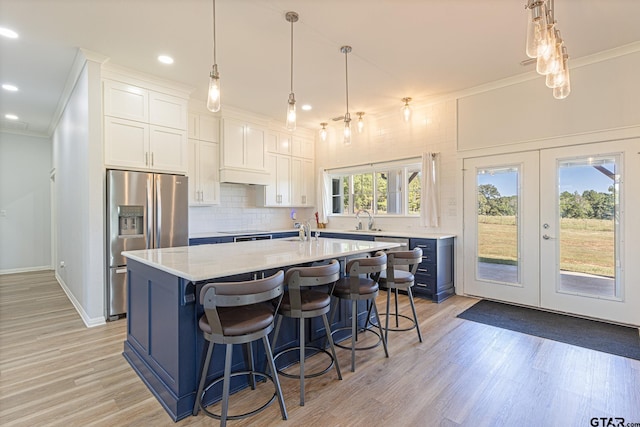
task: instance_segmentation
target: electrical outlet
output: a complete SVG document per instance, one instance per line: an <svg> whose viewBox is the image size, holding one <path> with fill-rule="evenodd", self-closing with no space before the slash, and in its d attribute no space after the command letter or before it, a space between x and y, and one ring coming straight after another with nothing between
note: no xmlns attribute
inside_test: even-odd
<svg viewBox="0 0 640 427"><path fill-rule="evenodd" d="M62 261L60 263L60 268L65 268L65 263L66 262Z"/></svg>

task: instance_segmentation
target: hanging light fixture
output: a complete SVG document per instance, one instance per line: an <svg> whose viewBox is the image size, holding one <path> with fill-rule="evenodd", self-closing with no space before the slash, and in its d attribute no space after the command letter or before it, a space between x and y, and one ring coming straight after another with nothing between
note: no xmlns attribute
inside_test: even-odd
<svg viewBox="0 0 640 427"><path fill-rule="evenodd" d="M412 109L409 103L412 99L411 97L405 97L401 99L405 104L404 105L401 109L402 114L405 122L409 122L411 119Z"/></svg>
<svg viewBox="0 0 640 427"><path fill-rule="evenodd" d="M340 51L345 54L345 70L346 92L346 112L344 118L344 144L348 145L351 144L351 121L349 112L348 95L348 63L347 59L348 55L352 50L351 46L346 45L341 47Z"/></svg>
<svg viewBox="0 0 640 427"><path fill-rule="evenodd" d="M364 125L363 116L365 113L363 112L356 112L356 114L358 117L357 125L357 129L358 133L362 133L364 129Z"/></svg>
<svg viewBox="0 0 640 427"><path fill-rule="evenodd" d="M554 0L528 0L526 6L528 14L526 52L528 56L535 59L537 73L546 76L545 82L548 87L553 89L553 96L558 99L565 99L570 94L569 72L567 61L568 57L567 50L556 26L556 21L554 15Z"/></svg>
<svg viewBox="0 0 640 427"><path fill-rule="evenodd" d="M287 112L286 121L286 126L287 130L292 131L296 130L296 102L294 93L293 88L293 23L298 21L299 15L295 12L290 11L286 13L285 17L287 21L291 23L291 55L290 68L291 66L290 75L290 92L288 100Z"/></svg>
<svg viewBox="0 0 640 427"><path fill-rule="evenodd" d="M323 123L320 123L321 127L320 133L320 137L322 141L326 141L327 137L327 131L326 126L329 124L325 122L321 122Z"/></svg>
<svg viewBox="0 0 640 427"><path fill-rule="evenodd" d="M207 109L213 112L217 112L221 109L220 90L220 79L216 59L216 47L215 24L215 0L213 0L213 28L212 32L213 44L213 65L210 74L208 95L207 102Z"/></svg>

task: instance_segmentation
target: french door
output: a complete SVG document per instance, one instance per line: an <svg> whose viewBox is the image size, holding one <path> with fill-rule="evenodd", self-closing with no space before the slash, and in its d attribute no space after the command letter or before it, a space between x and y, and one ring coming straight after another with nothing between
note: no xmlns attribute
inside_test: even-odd
<svg viewBox="0 0 640 427"><path fill-rule="evenodd" d="M473 295L622 323L640 325L640 263L638 256L640 235L640 139L550 149L482 158L464 159L464 251L465 293Z"/></svg>

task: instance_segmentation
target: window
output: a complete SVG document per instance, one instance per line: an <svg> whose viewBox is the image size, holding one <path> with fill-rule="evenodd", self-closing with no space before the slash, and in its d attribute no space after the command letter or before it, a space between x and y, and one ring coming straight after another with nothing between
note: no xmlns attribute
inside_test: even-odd
<svg viewBox="0 0 640 427"><path fill-rule="evenodd" d="M332 182L332 213L337 214L354 214L360 210L366 210L375 215L420 215L421 175L421 165L413 163L408 165L396 162L392 164L372 165L368 167L353 168L353 171L342 170L331 174Z"/></svg>

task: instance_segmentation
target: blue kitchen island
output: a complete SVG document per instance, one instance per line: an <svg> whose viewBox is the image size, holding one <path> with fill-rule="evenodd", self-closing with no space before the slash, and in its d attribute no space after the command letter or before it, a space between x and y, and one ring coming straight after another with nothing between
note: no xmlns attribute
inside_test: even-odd
<svg viewBox="0 0 640 427"><path fill-rule="evenodd" d="M348 256L365 254L399 246L395 243L322 238L316 240L280 239L132 251L122 253L127 257L127 334L123 355L175 422L190 415L194 404L204 340L198 326L198 319L203 313L198 294L203 284L214 281L236 281L247 280L295 265L303 265L335 258L343 261ZM224 360L224 346L216 346L209 371L211 379L222 375ZM279 348L295 344L297 331L291 327L281 333L285 338ZM337 319L338 324L349 324L348 303L340 307ZM310 340L320 339L324 332L322 326L311 326ZM244 364L243 354L239 351L234 359L234 369ZM219 400L219 396L210 396L209 401ZM261 360L259 352L256 360Z"/></svg>

